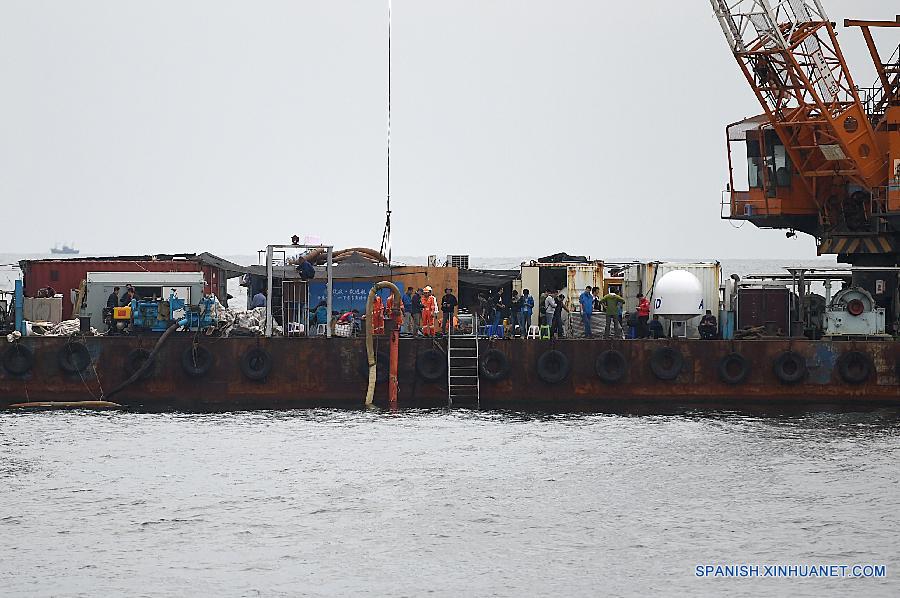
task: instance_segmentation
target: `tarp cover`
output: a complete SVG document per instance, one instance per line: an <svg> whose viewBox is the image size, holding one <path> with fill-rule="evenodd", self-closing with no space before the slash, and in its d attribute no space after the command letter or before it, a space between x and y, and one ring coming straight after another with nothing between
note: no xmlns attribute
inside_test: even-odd
<svg viewBox="0 0 900 598"><path fill-rule="evenodd" d="M520 274L518 270L465 270L460 269L458 274L458 278L460 285L467 285L481 288L494 290L504 286L518 278Z"/></svg>
<svg viewBox="0 0 900 598"><path fill-rule="evenodd" d="M540 263L586 263L590 260L585 256L573 256L561 251L560 253L555 254L541 258L537 261Z"/></svg>

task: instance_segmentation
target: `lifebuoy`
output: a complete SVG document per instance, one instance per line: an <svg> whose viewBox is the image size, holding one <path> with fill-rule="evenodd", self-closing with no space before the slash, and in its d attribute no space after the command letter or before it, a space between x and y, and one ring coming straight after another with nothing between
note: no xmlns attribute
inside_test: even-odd
<svg viewBox="0 0 900 598"><path fill-rule="evenodd" d="M129 353L126 357L125 368L129 376L134 375L150 357L150 351L143 348L136 348ZM153 370L153 366L152 365L146 369L140 378L142 379L146 379L152 376Z"/></svg>
<svg viewBox="0 0 900 598"><path fill-rule="evenodd" d="M87 369L91 364L92 360L89 352L87 348L83 343L77 342L72 342L65 345L58 351L57 358L59 366L64 372L72 374L80 373Z"/></svg>
<svg viewBox="0 0 900 598"><path fill-rule="evenodd" d="M249 380L258 381L264 380L271 372L273 365L271 354L259 347L255 347L245 352L240 361L240 368L243 375Z"/></svg>
<svg viewBox="0 0 900 598"><path fill-rule="evenodd" d="M490 349L484 353L480 360L479 365L480 374L486 379L490 381L500 381L508 376L510 369L510 364L508 358L505 353L497 349Z"/></svg>
<svg viewBox="0 0 900 598"><path fill-rule="evenodd" d="M719 362L717 369L720 380L726 384L737 385L743 383L746 379L750 372L750 364L744 356L735 352L724 356Z"/></svg>
<svg viewBox="0 0 900 598"><path fill-rule="evenodd" d="M191 344L193 345L185 349L182 354L181 363L184 372L190 376L195 377L201 377L207 374L213 365L214 361L214 357L211 351L204 346Z"/></svg>
<svg viewBox="0 0 900 598"><path fill-rule="evenodd" d="M30 371L34 363L34 352L27 346L16 341L4 351L2 357L2 364L5 371L14 376L22 376Z"/></svg>
<svg viewBox="0 0 900 598"><path fill-rule="evenodd" d="M420 377L427 381L432 382L442 379L446 375L447 367L447 355L436 349L429 349L419 354L416 360L416 370ZM376 373L376 382L377 380L377 371Z"/></svg>
<svg viewBox="0 0 900 598"><path fill-rule="evenodd" d="M537 361L537 373L540 379L549 384L556 384L562 381L568 376L570 368L569 360L565 354L557 350L549 350L541 354Z"/></svg>
<svg viewBox="0 0 900 598"><path fill-rule="evenodd" d="M801 355L792 351L785 351L778 356L773 365L774 372L776 376L782 383L789 384L794 384L803 380L807 374L807 368L805 358Z"/></svg>
<svg viewBox="0 0 900 598"><path fill-rule="evenodd" d="M660 347L653 352L650 358L650 366L651 370L656 377L661 380L675 380L682 371L684 364L684 360L680 350L672 347Z"/></svg>
<svg viewBox="0 0 900 598"><path fill-rule="evenodd" d="M624 355L619 350L605 350L599 354L595 362L595 370L598 376L602 381L611 384L619 383L626 375L628 370L628 362Z"/></svg>
<svg viewBox="0 0 900 598"><path fill-rule="evenodd" d="M872 361L867 354L853 350L842 354L837 363L839 375L844 382L851 384L860 384L866 382L871 376L873 369Z"/></svg>

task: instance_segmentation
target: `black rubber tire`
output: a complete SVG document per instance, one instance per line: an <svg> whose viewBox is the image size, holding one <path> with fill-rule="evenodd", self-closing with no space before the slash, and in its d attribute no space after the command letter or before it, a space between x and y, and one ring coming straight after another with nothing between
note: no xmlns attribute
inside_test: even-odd
<svg viewBox="0 0 900 598"><path fill-rule="evenodd" d="M203 377L209 372L214 363L214 356L210 350L203 346L199 345L193 345L187 348L182 354L181 361L182 368L185 373L192 377Z"/></svg>
<svg viewBox="0 0 900 598"><path fill-rule="evenodd" d="M839 376L845 382L849 384L861 384L867 381L871 377L874 367L871 358L866 354L859 351L851 350L841 355L837 362Z"/></svg>
<svg viewBox="0 0 900 598"><path fill-rule="evenodd" d="M510 369L510 365L509 360L505 353L497 349L490 349L484 353L479 362L479 370L482 377L489 381L496 382L504 379L509 375Z"/></svg>
<svg viewBox="0 0 900 598"><path fill-rule="evenodd" d="M548 350L541 354L538 359L536 368L538 377L547 384L557 384L561 382L568 376L570 369L569 359L565 354L557 350Z"/></svg>
<svg viewBox="0 0 900 598"><path fill-rule="evenodd" d="M58 352L57 357L58 365L62 371L71 374L78 374L84 371L91 365L92 361L90 354L87 348L83 343L77 342L74 342L65 344Z"/></svg>
<svg viewBox="0 0 900 598"><path fill-rule="evenodd" d="M426 381L430 382L434 382L446 377L447 367L447 355L436 349L429 349L419 354L416 360L416 370L419 376Z"/></svg>
<svg viewBox="0 0 900 598"><path fill-rule="evenodd" d="M795 384L801 382L806 378L808 371L805 359L802 355L792 351L785 351L778 356L773 365L773 370L776 377L784 384Z"/></svg>
<svg viewBox="0 0 900 598"><path fill-rule="evenodd" d="M4 370L8 373L15 376L21 376L27 374L33 366L34 362L34 352L27 346L18 342L16 342L6 348L2 355L2 365Z"/></svg>
<svg viewBox="0 0 900 598"><path fill-rule="evenodd" d="M129 353L126 357L125 368L129 377L135 374L140 369L143 364L150 356L150 351L143 348L136 348ZM140 379L149 379L153 374L154 365L151 364L140 377Z"/></svg>
<svg viewBox="0 0 900 598"><path fill-rule="evenodd" d="M261 381L266 379L271 372L273 366L272 357L268 352L261 348L257 347L247 350L240 360L240 368L243 375L248 379L254 381Z"/></svg>
<svg viewBox="0 0 900 598"><path fill-rule="evenodd" d="M595 361L595 370L598 377L604 382L608 384L616 384L622 381L628 373L629 365L627 358L619 350L605 350L599 354Z"/></svg>
<svg viewBox="0 0 900 598"><path fill-rule="evenodd" d="M651 354L650 361L650 368L652 372L658 379L668 381L675 380L681 372L684 366L684 359L679 349L667 346L658 348Z"/></svg>
<svg viewBox="0 0 900 598"><path fill-rule="evenodd" d="M735 352L733 352L722 357L718 364L717 368L719 379L723 382L730 385L738 385L744 383L750 372L750 363L744 356Z"/></svg>

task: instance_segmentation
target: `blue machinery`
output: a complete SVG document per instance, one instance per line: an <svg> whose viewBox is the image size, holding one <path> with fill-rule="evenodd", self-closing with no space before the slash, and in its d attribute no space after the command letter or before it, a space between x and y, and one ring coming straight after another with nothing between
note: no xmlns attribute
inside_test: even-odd
<svg viewBox="0 0 900 598"><path fill-rule="evenodd" d="M172 316L177 310L184 310L184 316L177 321L178 326L186 330L197 331L216 325L217 319L217 307L215 299L211 297L203 297L197 306L187 306L185 300L178 298L173 294L165 301L132 300L132 329L137 331L158 332L163 332L175 321Z"/></svg>
<svg viewBox="0 0 900 598"><path fill-rule="evenodd" d="M24 318L24 298L23 281L18 278L15 282L14 307L15 313L15 330L19 331L24 336L26 333Z"/></svg>

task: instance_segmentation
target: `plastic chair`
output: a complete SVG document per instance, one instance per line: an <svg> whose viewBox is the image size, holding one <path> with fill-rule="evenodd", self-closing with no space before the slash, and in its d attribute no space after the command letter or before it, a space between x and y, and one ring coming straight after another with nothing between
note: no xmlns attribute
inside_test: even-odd
<svg viewBox="0 0 900 598"><path fill-rule="evenodd" d="M527 333L527 339L540 339L540 326L532 325L529 329Z"/></svg>
<svg viewBox="0 0 900 598"><path fill-rule="evenodd" d="M319 323L318 325L317 323L316 335L318 336L322 336L326 335L327 331L327 325L323 323Z"/></svg>
<svg viewBox="0 0 900 598"><path fill-rule="evenodd" d="M551 338L550 329L549 325L545 324L540 326L540 338L543 340L548 340Z"/></svg>

